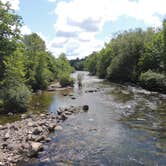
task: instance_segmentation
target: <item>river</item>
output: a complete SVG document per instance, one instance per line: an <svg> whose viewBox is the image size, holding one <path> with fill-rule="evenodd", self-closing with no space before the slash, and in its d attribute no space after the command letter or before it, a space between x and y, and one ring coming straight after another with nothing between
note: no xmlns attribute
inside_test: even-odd
<svg viewBox="0 0 166 166"><path fill-rule="evenodd" d="M65 165L100 166L120 165L131 166L144 166L166 166L166 95L156 93L152 93L141 88L128 85L123 85L111 83L100 79L94 76L89 76L87 72L80 72L84 75L83 86L80 90L75 83L75 88L62 91L54 92L46 92L33 96L32 111L37 112L44 112L48 110L51 112L55 112L60 107L76 106L88 104L90 109L88 113L81 113L70 116L69 119L62 123L63 130L50 134L51 141L44 146L45 150L39 155L37 159L33 159L28 163L23 164L27 166L43 166L47 165L54 166L54 165L61 166ZM94 88L98 92L86 92L89 90L93 90ZM72 74L75 78L79 72ZM67 96L62 95L66 92Z"/></svg>

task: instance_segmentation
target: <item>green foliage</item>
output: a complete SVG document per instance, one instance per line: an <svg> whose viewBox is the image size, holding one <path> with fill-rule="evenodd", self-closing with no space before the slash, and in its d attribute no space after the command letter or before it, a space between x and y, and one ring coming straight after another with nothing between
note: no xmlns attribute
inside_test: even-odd
<svg viewBox="0 0 166 166"><path fill-rule="evenodd" d="M163 36L164 46L164 50L162 58L163 58L164 70L165 74L166 72L166 19L164 19L163 22Z"/></svg>
<svg viewBox="0 0 166 166"><path fill-rule="evenodd" d="M51 79L52 75L50 70L49 69L48 65L50 54L49 54L45 51L46 47L45 48L45 43L36 33L32 33L32 34L24 36L23 41L25 45L25 51L26 59L25 63L26 67L26 74L27 84L30 85L33 90L42 89L46 89Z"/></svg>
<svg viewBox="0 0 166 166"><path fill-rule="evenodd" d="M16 15L13 10L10 9L9 3L4 4L0 1L0 72L0 109L4 109L7 113L8 111L13 112L21 112L27 109L31 93L31 88L34 92L39 89L45 90L50 82L56 80L60 80L63 86L69 85L73 83L73 81L70 77L70 73L74 71L74 70L70 65L64 54L61 54L58 59L54 58L50 52L46 52L46 47L45 43L40 36L35 33L21 37L20 32L20 28L22 24L22 20L20 16Z"/></svg>
<svg viewBox="0 0 166 166"><path fill-rule="evenodd" d="M154 35L153 36L151 40L146 42L145 45L145 50L143 54L142 55L139 60L138 65L139 68L138 68L140 72L144 72L148 70L149 69L157 71L159 71L163 70L162 55L163 57L163 33L164 32L160 31L158 32Z"/></svg>
<svg viewBox="0 0 166 166"><path fill-rule="evenodd" d="M59 78L60 85L63 87L69 86L73 86L74 82L74 80L70 77L71 76L66 73L64 73L60 75Z"/></svg>
<svg viewBox="0 0 166 166"><path fill-rule="evenodd" d="M83 71L84 69L84 65L85 59L84 58L82 59L76 58L78 59L70 60L70 64L75 70L79 71Z"/></svg>
<svg viewBox="0 0 166 166"><path fill-rule="evenodd" d="M22 22L21 17L15 14L11 9L9 3L5 3L5 4L0 1L0 72L0 80L3 79L4 70L5 70L3 62L5 56L9 56L11 54L16 50L18 42L17 44L18 39L20 39L20 29Z"/></svg>
<svg viewBox="0 0 166 166"><path fill-rule="evenodd" d="M92 54L87 57L89 58L86 58L85 63L85 69L86 69L93 75L95 75L97 72L97 68L98 54L97 52L93 52Z"/></svg>
<svg viewBox="0 0 166 166"><path fill-rule="evenodd" d="M31 94L29 90L25 85L26 84L19 84L16 86L12 86L12 85L8 87L3 89L4 90L4 94L3 98L4 102L4 107L5 111L12 112L21 112L26 111L27 108L29 103L30 96Z"/></svg>
<svg viewBox="0 0 166 166"><path fill-rule="evenodd" d="M66 57L66 56L63 52L59 57L56 62L56 66L58 71L57 77L62 87L68 86L72 86L74 82L73 80L70 76L70 75L74 70L74 68L70 66L70 64Z"/></svg>
<svg viewBox="0 0 166 166"><path fill-rule="evenodd" d="M99 52L98 62L96 68L97 66L97 75L101 78L105 78L107 75L107 69L110 64L113 57L113 53L111 45L107 44L109 45L105 45L107 46Z"/></svg>
<svg viewBox="0 0 166 166"><path fill-rule="evenodd" d="M144 50L144 37L143 39L144 33L139 29L134 30L136 31L129 32L125 32L116 38L120 38L121 43L118 46L118 54L113 58L112 62L109 67L107 71L108 71L108 77L109 79L125 81L131 81L135 79L134 71L136 67L138 60Z"/></svg>
<svg viewBox="0 0 166 166"><path fill-rule="evenodd" d="M27 105L29 101L30 95L31 94L29 90L25 85L25 80L24 75L25 77L25 71L24 60L23 55L21 49L19 49L15 51L13 55L6 57L4 62L6 70L5 71L3 82L2 95L3 102L3 106L6 111L15 112L20 111L24 111L27 109Z"/></svg>
<svg viewBox="0 0 166 166"><path fill-rule="evenodd" d="M166 20L163 20L163 29L154 30L153 28L149 28L145 31L141 30L142 29L137 29L133 31L126 31L122 33L118 34L113 38L111 39L109 43L105 45L105 47L98 52L94 52L88 56L85 60L84 66L91 74L95 74L102 78L106 78L112 81L127 82L132 82L137 83L141 80L141 85L151 90L153 90L155 86L156 90L165 92L164 87L166 82L162 81L162 83L153 80L151 83L144 79L144 75L148 75L149 81L151 77L155 75L153 74L157 73L156 77L159 78L159 72L163 76L165 76L166 70ZM150 72L146 73L148 70L152 70L154 73ZM147 86L146 84L147 81Z"/></svg>
<svg viewBox="0 0 166 166"><path fill-rule="evenodd" d="M139 78L140 83L144 88L156 91L156 90L159 91L166 92L166 78L164 74L157 73L152 71L153 70L148 70L147 72L141 73L140 77Z"/></svg>

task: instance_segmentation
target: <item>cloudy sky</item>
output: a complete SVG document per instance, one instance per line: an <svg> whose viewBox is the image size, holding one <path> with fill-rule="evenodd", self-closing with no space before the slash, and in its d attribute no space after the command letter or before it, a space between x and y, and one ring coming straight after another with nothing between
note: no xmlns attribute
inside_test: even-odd
<svg viewBox="0 0 166 166"><path fill-rule="evenodd" d="M104 43L109 41L114 34L118 32L139 27L145 29L150 26L157 27L161 26L162 20L166 15L166 0L8 0L12 4L12 8L16 10L17 13L23 17L24 25L22 28L22 34L28 34L34 32L38 33L45 41L48 49L50 51L56 56L62 52L66 53L69 59L80 57L80 58L89 55L93 51L99 50L103 47ZM1 0L6 2L7 0Z"/></svg>

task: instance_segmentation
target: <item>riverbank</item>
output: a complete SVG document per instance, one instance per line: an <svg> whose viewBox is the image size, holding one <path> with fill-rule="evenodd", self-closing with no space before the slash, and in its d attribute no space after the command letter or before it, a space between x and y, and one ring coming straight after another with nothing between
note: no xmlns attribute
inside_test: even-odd
<svg viewBox="0 0 166 166"><path fill-rule="evenodd" d="M20 162L21 161L27 161L32 158L37 156L40 151L44 150L44 143L50 141L48 135L52 132L56 130L62 130L62 128L59 124L63 121L67 119L68 117L74 113L87 112L89 108L87 105L83 105L85 106L75 107L71 106L70 108L59 108L57 112L58 113L49 113L37 115L22 115L22 119L21 121L17 121L13 123L2 125L0 125L0 165L4 166L8 165L12 165L13 166Z"/></svg>

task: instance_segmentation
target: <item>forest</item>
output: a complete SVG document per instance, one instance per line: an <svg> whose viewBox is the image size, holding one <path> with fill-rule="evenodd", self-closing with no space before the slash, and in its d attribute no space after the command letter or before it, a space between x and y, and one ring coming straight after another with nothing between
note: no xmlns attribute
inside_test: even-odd
<svg viewBox="0 0 166 166"><path fill-rule="evenodd" d="M60 82L62 86L66 86L72 84L73 82L72 78L70 78L70 74L74 69L70 65L64 53L60 54L59 58L55 58L51 53L52 52L47 51L45 43L39 35L35 33L28 35L21 35L20 29L23 24L23 21L21 17L15 14L15 13L10 7L10 3L5 3L5 4L0 1L0 21L0 39L0 113L17 112L23 112L27 109L32 93L38 90L43 90L47 89L48 85L52 82L56 80Z"/></svg>
<svg viewBox="0 0 166 166"><path fill-rule="evenodd" d="M82 60L78 59L74 61L71 61L71 65L77 69L82 70L82 68L89 71L92 75L96 75L102 78L106 79L110 81L123 83L127 82L136 84L146 89L159 92L166 93L166 74L165 76L166 70L166 19L163 22L163 27L158 29L150 28L146 29L148 30L143 30L139 28L134 30L126 31L117 34L111 39L109 43L105 43L104 48L97 52L93 52L93 53Z"/></svg>

